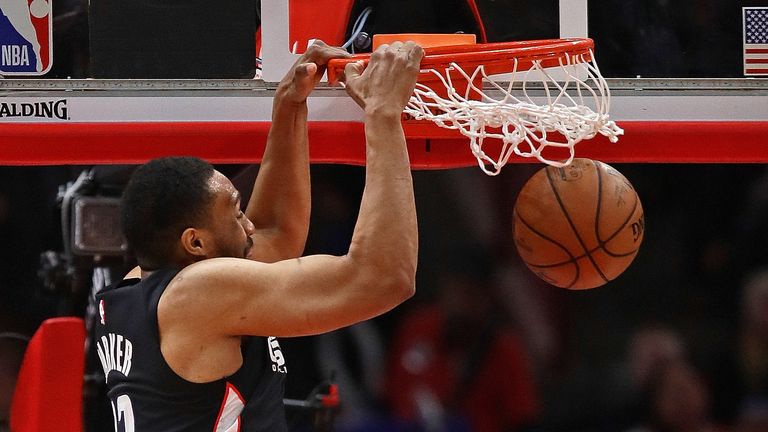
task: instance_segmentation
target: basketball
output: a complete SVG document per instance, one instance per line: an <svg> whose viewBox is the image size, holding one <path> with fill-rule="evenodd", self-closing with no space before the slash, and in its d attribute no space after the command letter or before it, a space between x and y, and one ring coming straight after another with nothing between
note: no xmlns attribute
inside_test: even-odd
<svg viewBox="0 0 768 432"><path fill-rule="evenodd" d="M644 228L644 215L640 200L633 186L619 171L604 163L588 159L578 158L562 169L549 166L535 173L521 189L513 211L513 236L518 253L529 269L545 281L558 287L576 290L590 289L603 285L621 275L634 259L643 240Z"/></svg>

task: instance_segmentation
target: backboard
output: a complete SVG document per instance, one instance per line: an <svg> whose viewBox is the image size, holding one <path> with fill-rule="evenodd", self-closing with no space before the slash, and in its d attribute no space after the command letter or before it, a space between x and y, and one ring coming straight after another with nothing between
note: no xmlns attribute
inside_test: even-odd
<svg viewBox="0 0 768 432"><path fill-rule="evenodd" d="M627 133L614 145L600 138L577 144L577 156L597 158L609 162L768 162L768 78L757 74L747 75L747 9L756 11L758 21L768 2L715 0L671 2L644 0L629 1L545 0L537 2L472 0L460 3L467 20L446 24L451 30L479 32L488 41L558 37L590 37L595 39L597 60L612 92L611 115ZM436 10L434 1L261 0L258 32L253 35L262 68L256 76L239 79L0 79L0 164L133 163L166 154L194 154L222 163L259 161L269 127L272 99L277 82L314 37L340 46L348 41L368 7L372 8L360 29L373 32L385 29L417 31L421 24L429 32L446 20L418 14ZM322 84L309 100L311 156L314 162L363 163L364 137L361 111L342 89ZM415 168L446 168L476 164L462 137L443 130L428 129L408 134L412 162ZM365 49L364 37L349 44L352 49ZM386 14L395 7L403 8L399 15Z"/></svg>

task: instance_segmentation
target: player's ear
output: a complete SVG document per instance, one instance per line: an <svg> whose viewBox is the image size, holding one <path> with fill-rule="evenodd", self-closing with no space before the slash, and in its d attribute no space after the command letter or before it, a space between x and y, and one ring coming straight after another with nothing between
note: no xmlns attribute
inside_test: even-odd
<svg viewBox="0 0 768 432"><path fill-rule="evenodd" d="M207 241L201 231L194 228L186 228L181 235L181 243L184 250L187 254L197 257L206 257L206 251Z"/></svg>

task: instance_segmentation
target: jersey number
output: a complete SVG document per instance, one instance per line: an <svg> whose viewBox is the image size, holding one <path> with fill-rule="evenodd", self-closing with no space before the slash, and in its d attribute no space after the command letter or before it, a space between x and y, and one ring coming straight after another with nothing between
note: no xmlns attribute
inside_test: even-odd
<svg viewBox="0 0 768 432"><path fill-rule="evenodd" d="M120 432L118 427L122 421L124 432L135 432L134 423L134 416L131 401L128 395L120 395L117 399L115 405L115 401L111 401L113 413L115 432Z"/></svg>

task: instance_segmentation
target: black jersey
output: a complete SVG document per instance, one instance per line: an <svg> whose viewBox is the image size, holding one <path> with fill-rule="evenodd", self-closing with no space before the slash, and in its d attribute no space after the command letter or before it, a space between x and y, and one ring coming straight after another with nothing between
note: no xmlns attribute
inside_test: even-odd
<svg viewBox="0 0 768 432"><path fill-rule="evenodd" d="M241 345L243 364L234 375L214 382L199 384L190 382L177 375L165 361L160 349L157 315L157 307L161 294L178 271L167 270L155 272L144 280L133 279L123 281L104 290L97 295L100 319L96 324L95 346L105 374L117 432L157 432L208 431L218 432L287 431L285 413L282 399L286 369L285 362L277 340L272 337L244 337Z"/></svg>

